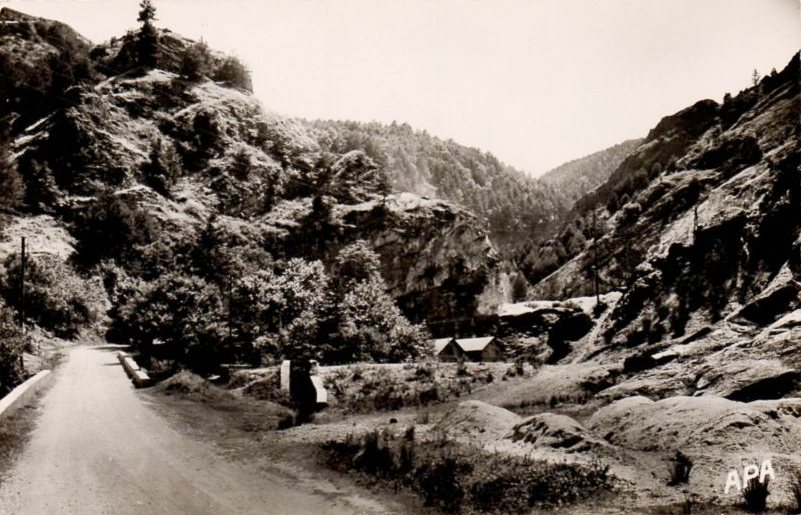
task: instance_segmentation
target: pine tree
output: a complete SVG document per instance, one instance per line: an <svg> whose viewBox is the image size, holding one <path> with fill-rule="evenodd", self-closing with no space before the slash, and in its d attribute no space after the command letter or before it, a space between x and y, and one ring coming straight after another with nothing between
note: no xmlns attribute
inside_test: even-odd
<svg viewBox="0 0 801 515"><path fill-rule="evenodd" d="M156 20L156 10L151 0L142 0L140 3L140 10L138 16L138 20L142 25L138 37L138 61L141 66L148 68L152 68L156 66L158 62L158 33L152 22Z"/></svg>

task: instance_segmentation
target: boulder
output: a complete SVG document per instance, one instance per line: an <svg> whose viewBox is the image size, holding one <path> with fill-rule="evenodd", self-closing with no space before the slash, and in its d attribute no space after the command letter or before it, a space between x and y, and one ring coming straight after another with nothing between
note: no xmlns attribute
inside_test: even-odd
<svg viewBox="0 0 801 515"><path fill-rule="evenodd" d="M564 449L570 452L580 452L589 450L596 447L606 445L603 441L595 436L583 426L571 417L560 414L547 412L535 415L527 418L513 427L510 438L515 441L523 441L538 446Z"/></svg>
<svg viewBox="0 0 801 515"><path fill-rule="evenodd" d="M639 396L622 399L600 409L592 415L587 425L589 429L614 444L637 450L671 452L687 449L710 453L714 445L729 453L747 449L767 448L774 452L786 452L798 445L799 427L798 416L792 406L799 406L801 400L762 401L751 403L738 402L717 396L701 396L697 397L677 396L655 401Z"/></svg>
<svg viewBox="0 0 801 515"><path fill-rule="evenodd" d="M461 402L455 407L449 411L435 424L434 429L443 431L454 436L478 436L490 439L499 439L509 434L511 430L522 418L518 415L503 408L475 400Z"/></svg>

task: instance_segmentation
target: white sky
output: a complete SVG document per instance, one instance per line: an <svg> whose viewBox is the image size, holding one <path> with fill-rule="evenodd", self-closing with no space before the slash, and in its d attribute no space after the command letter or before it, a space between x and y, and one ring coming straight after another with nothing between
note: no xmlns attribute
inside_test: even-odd
<svg viewBox="0 0 801 515"><path fill-rule="evenodd" d="M507 163L534 174L627 139L642 136L663 117L706 97L720 101L725 91L735 93L749 85L753 68L765 75L772 68L782 69L801 45L801 12L799 0L155 0L159 25L192 38L203 38L215 49L236 54L252 70L255 92L269 110L298 117L408 122L435 135L492 152ZM97 43L136 26L137 0L0 0L0 5L65 22Z"/></svg>

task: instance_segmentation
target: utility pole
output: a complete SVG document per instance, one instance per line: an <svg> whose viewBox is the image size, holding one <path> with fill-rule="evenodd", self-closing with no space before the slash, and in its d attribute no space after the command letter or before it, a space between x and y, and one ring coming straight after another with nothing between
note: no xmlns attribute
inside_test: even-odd
<svg viewBox="0 0 801 515"><path fill-rule="evenodd" d="M593 234L593 261L594 283L594 287L596 299L596 306L600 306L599 287L599 281L597 259L597 242L598 236L597 236L596 213L595 209L593 207L592 216L592 222L593 226L592 230Z"/></svg>
<svg viewBox="0 0 801 515"><path fill-rule="evenodd" d="M20 325L23 335L25 332L25 275L26 253L26 241L25 237L21 237L21 256L20 279L20 306L19 310L20 314Z"/></svg>

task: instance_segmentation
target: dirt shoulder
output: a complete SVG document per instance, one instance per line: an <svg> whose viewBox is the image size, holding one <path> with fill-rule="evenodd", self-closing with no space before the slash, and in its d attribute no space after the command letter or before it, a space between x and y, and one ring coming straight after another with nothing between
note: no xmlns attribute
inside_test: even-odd
<svg viewBox="0 0 801 515"><path fill-rule="evenodd" d="M269 407L269 403L241 397L224 390L170 393L158 388L138 392L162 418L177 431L189 438L211 444L220 457L228 461L245 463L274 477L280 477L287 486L325 496L332 505L348 506L353 513L378 514L387 513L432 514L417 497L407 493L384 491L372 484L337 473L323 466L318 444L331 438L345 437L349 427L357 431L373 427L379 420L389 420L385 415L359 416L348 419L347 426L342 423L318 425L314 424L286 430L276 430L280 418L275 412L281 408Z"/></svg>

